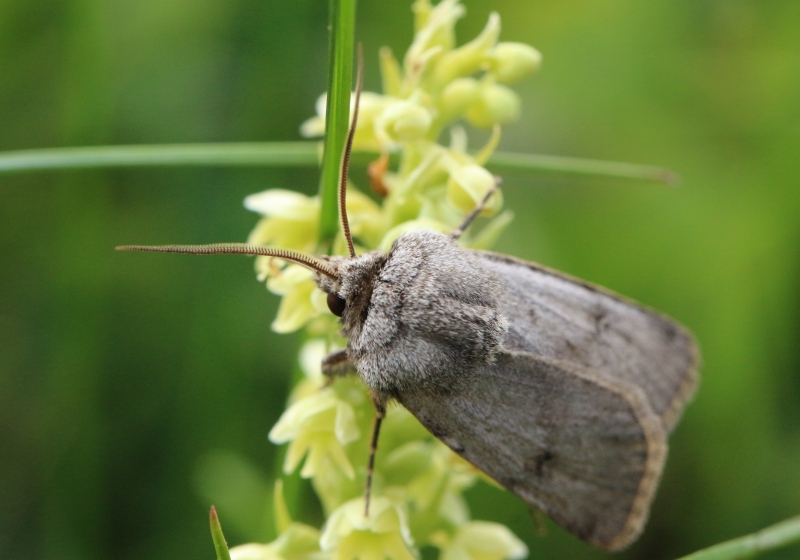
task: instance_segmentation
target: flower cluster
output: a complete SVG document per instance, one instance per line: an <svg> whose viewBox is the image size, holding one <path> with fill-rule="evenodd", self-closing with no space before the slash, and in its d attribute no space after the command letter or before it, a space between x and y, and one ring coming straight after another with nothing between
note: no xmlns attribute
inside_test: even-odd
<svg viewBox="0 0 800 560"><path fill-rule="evenodd" d="M374 409L361 383L354 377L325 382L319 368L324 353L344 344L336 333L338 327L309 271L299 266L259 257L256 264L258 278L283 299L272 329L287 333L304 327L311 337L302 350L300 360L306 378L292 392L288 408L269 434L275 444L289 443L283 470L310 479L328 519L321 531L296 523L285 523L279 539L267 545L248 545L231 549L233 559L353 558L407 560L418 557L419 546L434 546L445 560L522 558L528 553L524 544L500 524L472 521L462 493L480 478L477 471L429 434L409 413L400 407L390 408L384 421L374 476L370 517L364 517L364 489ZM458 0L443 0L433 7L428 0L415 1L415 37L401 64L387 47L380 52L383 93L363 92L353 150L374 151L378 160L370 166L370 180L381 204L348 185L347 210L357 251L387 250L399 235L413 229L425 228L442 232L452 231L496 183L484 166L500 139L500 126L517 119L520 111L519 97L507 86L536 71L542 58L536 49L517 43L498 42L501 18L494 12L482 32L472 41L456 47L454 26L465 10ZM263 215L247 242L312 252L317 248L319 199L288 191L272 190L247 197L245 207ZM512 218L509 212L500 212L503 198L497 193L483 212L489 219L479 233L462 236L465 245L481 248L490 245ZM469 154L463 122L492 131L487 144L475 154ZM325 97L317 103L317 115L303 124L301 130L306 137L324 134ZM447 127L450 138L448 147L437 142ZM343 239L339 239L333 249L344 252ZM389 168L390 154L397 163Z"/></svg>

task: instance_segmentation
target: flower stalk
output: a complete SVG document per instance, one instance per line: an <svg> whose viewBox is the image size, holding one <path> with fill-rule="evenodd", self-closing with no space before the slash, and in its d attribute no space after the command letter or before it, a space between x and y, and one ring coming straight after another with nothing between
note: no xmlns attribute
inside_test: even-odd
<svg viewBox="0 0 800 560"><path fill-rule="evenodd" d="M363 92L352 149L382 154L370 167L371 197L349 183L346 201L349 228L356 245L348 248L344 236L325 237L327 214L336 217L337 208L326 202L330 183L325 167L322 193L314 198L276 189L248 197L244 205L263 215L247 242L258 245L280 245L289 250L348 254L387 249L405 231L423 228L451 233L495 185L496 179L485 167L500 139L501 127L519 117L520 98L505 85L535 72L541 56L527 45L500 42L500 16L494 12L477 38L458 47L454 23L465 14L459 0L444 0L435 6L426 0L417 0L415 36L401 63L386 47L380 51L383 92ZM321 502L327 520L320 532L318 555L341 560L356 558L410 560L418 556L420 546L436 546L444 558L520 558L528 552L524 544L501 524L473 521L462 493L478 481L478 472L426 431L408 412L396 405L387 411L378 448L369 515L365 515L364 489L368 474L369 441L375 410L363 384L354 376L325 381L319 368L324 355L346 346L338 331L339 326L307 268L261 256L256 261L257 275L283 299L272 329L283 333L304 328L310 337L300 353L304 378L291 393L288 408L269 434L272 443L289 445L282 469L287 475L299 469L301 478L309 479ZM469 230L460 240L470 247L497 237L510 221L510 212L502 212L502 197L498 191L483 210L484 228L476 233ZM330 99L339 92L319 98L316 116L303 123L301 130L307 136L325 136L327 155L333 150L331 127L342 122L329 113L340 105ZM493 130L487 144L473 153L469 152L463 122ZM248 545L247 554L262 551L260 558L275 557L280 538L269 545ZM449 136L449 144L439 143L442 136Z"/></svg>

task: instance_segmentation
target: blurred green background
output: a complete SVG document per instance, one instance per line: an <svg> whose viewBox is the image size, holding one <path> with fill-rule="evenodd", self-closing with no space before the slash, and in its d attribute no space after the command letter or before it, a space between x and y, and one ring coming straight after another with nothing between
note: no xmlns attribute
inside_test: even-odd
<svg viewBox="0 0 800 560"><path fill-rule="evenodd" d="M505 174L505 200L518 217L496 250L538 261L611 288L672 315L695 331L704 355L701 389L672 438L666 471L645 534L622 558L668 559L760 528L800 512L800 3L795 0L507 1L464 0L468 13L457 29L463 41L479 33L491 9L504 17L501 39L528 42L544 53L543 71L517 88L525 100L523 120L505 129L501 149L662 164L682 174L681 188L550 175ZM317 169L154 168L34 173L0 176L0 559L214 558L207 522L208 505L216 502L230 543L271 539L269 494L278 451L265 436L282 411L299 340L269 331L278 300L255 281L250 259L117 254L111 248L122 243L196 243L243 240L257 219L240 204L246 194L274 187L316 191ZM91 0L0 0L0 149L139 143L293 140L326 82L326 1L146 0L138 3ZM474 518L505 522L529 544L532 558L604 558L547 521L547 537L539 537L520 500L484 485L469 492ZM378 88L377 49L385 43L401 54L411 39L410 2L361 1L356 36L366 45L366 88ZM302 520L317 524L321 518L312 494L302 489L292 511ZM797 547L767 557L797 558ZM353 179L364 185L364 169L355 168Z"/></svg>

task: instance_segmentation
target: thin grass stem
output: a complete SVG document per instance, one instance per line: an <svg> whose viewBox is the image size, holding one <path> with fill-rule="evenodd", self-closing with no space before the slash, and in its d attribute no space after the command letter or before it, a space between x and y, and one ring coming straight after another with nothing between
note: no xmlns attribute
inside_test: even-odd
<svg viewBox="0 0 800 560"><path fill-rule="evenodd" d="M329 68L326 117L326 132L320 188L321 208L319 238L321 244L329 244L338 233L338 186L342 155L349 124L355 29L356 0L330 0L329 7Z"/></svg>
<svg viewBox="0 0 800 560"><path fill-rule="evenodd" d="M800 543L800 515L781 522L751 534L718 544L683 557L678 560L736 560L753 557L759 554L787 546L791 544Z"/></svg>

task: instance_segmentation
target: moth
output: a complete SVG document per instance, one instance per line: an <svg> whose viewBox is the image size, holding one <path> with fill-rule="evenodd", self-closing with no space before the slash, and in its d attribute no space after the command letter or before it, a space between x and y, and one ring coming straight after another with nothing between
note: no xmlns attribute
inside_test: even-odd
<svg viewBox="0 0 800 560"><path fill-rule="evenodd" d="M482 208L480 204L459 229L449 235L420 230L400 236L386 254L375 251L356 256L345 209L347 163L358 110L359 79L353 120L343 162L339 190L340 218L350 256L319 257L281 248L234 244L190 246L125 246L118 249L208 254L229 253L280 257L315 270L318 287L327 293L330 311L341 318L342 330L348 341L346 349L324 358L323 370L329 377L356 371L370 389L378 412L369 467L370 476L381 418L388 402L400 402L435 436L476 467L578 537L595 546L615 552L633 543L644 527L667 456L667 440L697 384L698 349L690 333L673 320L614 293L540 265L500 254L466 249L458 245L460 235Z"/></svg>

